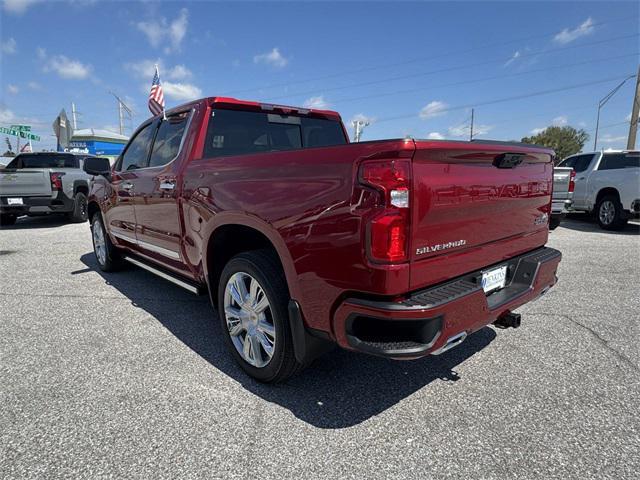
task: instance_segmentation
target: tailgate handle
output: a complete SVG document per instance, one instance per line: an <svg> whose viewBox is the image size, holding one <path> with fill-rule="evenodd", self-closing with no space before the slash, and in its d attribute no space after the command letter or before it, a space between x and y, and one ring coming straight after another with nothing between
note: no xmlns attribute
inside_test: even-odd
<svg viewBox="0 0 640 480"><path fill-rule="evenodd" d="M493 165L499 168L514 168L522 163L526 154L516 153L504 153L495 157L494 160Z"/></svg>

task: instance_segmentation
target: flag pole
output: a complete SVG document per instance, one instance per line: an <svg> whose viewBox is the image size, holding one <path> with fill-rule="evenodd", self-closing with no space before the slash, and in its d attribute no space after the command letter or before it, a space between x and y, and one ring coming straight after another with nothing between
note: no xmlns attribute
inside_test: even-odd
<svg viewBox="0 0 640 480"><path fill-rule="evenodd" d="M165 121L167 120L165 107L164 104L166 102L163 102L163 107L162 105L163 113L163 120ZM160 82L159 68L158 64L155 64L156 72L158 76L158 81Z"/></svg>

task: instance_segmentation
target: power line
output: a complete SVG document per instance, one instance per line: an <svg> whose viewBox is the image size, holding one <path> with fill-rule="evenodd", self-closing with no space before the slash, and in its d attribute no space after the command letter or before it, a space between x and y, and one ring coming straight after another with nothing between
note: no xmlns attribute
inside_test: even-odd
<svg viewBox="0 0 640 480"><path fill-rule="evenodd" d="M268 89L288 86L316 81L329 79L385 68L397 67L427 60L450 57L454 55L459 55L498 46L504 46L521 42L554 36L559 32L555 31L506 41L496 42L481 45L467 49L456 50L436 55L431 55L424 57L420 57L393 63L383 64L338 72L331 74L303 79L268 85L254 88L230 91L224 93L224 95L253 92ZM635 18L624 17L591 24L594 28L610 24L628 21L636 21ZM503 63L506 60L502 59Z"/></svg>
<svg viewBox="0 0 640 480"><path fill-rule="evenodd" d="M638 53L610 57L602 58L568 64L558 65L508 74L485 77L469 80L465 80L435 85L423 86L416 88L407 89L390 92L373 94L357 97L348 97L332 100L333 103L348 103L356 101L382 97L398 95L408 93L413 93L423 91L426 87L431 90L441 88L478 83L491 80L516 77L530 74L543 72L551 70L561 69L603 62L608 62L622 58L637 57Z"/></svg>
<svg viewBox="0 0 640 480"><path fill-rule="evenodd" d="M469 64L465 64L434 70L378 79L341 86L310 90L304 92L268 97L264 100L270 101L299 96L305 96L320 93L374 85L395 81L455 71L495 64L500 64L504 63L504 58L499 59ZM518 58L526 58L555 52L587 47L640 36L640 34L631 34L598 41L545 50L523 54Z"/></svg>
<svg viewBox="0 0 640 480"><path fill-rule="evenodd" d="M475 107L495 104L524 99L533 97L546 95L590 86L609 82L626 77L625 76L609 77L609 78L562 87L506 97L481 102L473 103L447 108L439 111L439 113L443 113ZM379 123L401 119L417 117L420 115L416 113L412 113L410 114L404 114L375 120Z"/></svg>

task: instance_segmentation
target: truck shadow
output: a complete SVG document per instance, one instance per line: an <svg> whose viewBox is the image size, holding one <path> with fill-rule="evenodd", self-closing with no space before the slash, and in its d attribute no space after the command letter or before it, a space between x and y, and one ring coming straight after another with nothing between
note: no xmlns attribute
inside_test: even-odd
<svg viewBox="0 0 640 480"><path fill-rule="evenodd" d="M100 274L107 283L131 300L132 304L146 311L182 342L213 366L239 383L249 391L267 401L275 403L289 410L298 418L318 428L335 429L351 427L383 412L417 391L435 381L455 382L460 378L455 371L456 367L492 342L496 335L492 328L485 328L472 335L460 346L438 357L427 357L421 360L400 362L349 352L337 348L317 360L299 375L280 385L264 385L248 377L234 361L223 341L217 315L210 305L207 297L197 297L141 269L132 268L120 274L116 273L107 274L100 271L92 252L81 256L82 262L90 269Z"/></svg>
<svg viewBox="0 0 640 480"><path fill-rule="evenodd" d="M634 223L630 222L621 231L611 231L601 229L596 220L586 214L578 214L571 214L561 221L560 227L576 231L594 233L599 233L609 235L640 235L640 225L634 221Z"/></svg>
<svg viewBox="0 0 640 480"><path fill-rule="evenodd" d="M71 224L64 215L57 214L53 215L46 215L29 217L25 216L19 217L14 225L0 227L1 230L21 230L41 228L54 228L69 224Z"/></svg>

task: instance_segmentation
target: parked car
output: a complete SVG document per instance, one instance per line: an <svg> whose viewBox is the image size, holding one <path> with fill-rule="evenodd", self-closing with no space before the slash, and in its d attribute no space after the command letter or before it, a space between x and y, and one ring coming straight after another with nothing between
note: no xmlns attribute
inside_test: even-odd
<svg viewBox="0 0 640 480"><path fill-rule="evenodd" d="M521 317L511 311L540 296L556 283L560 252L546 247L553 175L552 150L524 144L482 141L467 142L402 139L350 143L337 112L278 106L218 97L201 99L167 111L167 116L148 119L137 129L112 169L105 158L88 159L84 169L95 177L88 201L95 255L99 268L107 272L118 269L124 261L135 264L195 293L207 292L218 312L224 338L232 355L249 375L263 382L284 381L334 344L352 350L399 360L440 354L461 343L467 335L491 323L504 327L518 327Z"/></svg>
<svg viewBox="0 0 640 480"><path fill-rule="evenodd" d="M550 230L557 228L560 224L562 220L571 209L573 194L575 187L575 178L576 174L572 167L555 167L554 170L551 220L550 221Z"/></svg>
<svg viewBox="0 0 640 480"><path fill-rule="evenodd" d="M12 225L20 215L36 216L54 214L65 214L72 222L85 222L87 218L87 197L89 190L90 177L83 169L83 162L89 156L68 153L49 152L23 153L15 157L0 173L0 224L5 225Z"/></svg>
<svg viewBox="0 0 640 480"><path fill-rule="evenodd" d="M559 167L569 167L574 169L576 173L572 210L594 214L601 228L608 230L619 230L625 227L628 220L640 214L640 151L603 151L578 154L568 157L560 163Z"/></svg>

